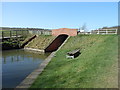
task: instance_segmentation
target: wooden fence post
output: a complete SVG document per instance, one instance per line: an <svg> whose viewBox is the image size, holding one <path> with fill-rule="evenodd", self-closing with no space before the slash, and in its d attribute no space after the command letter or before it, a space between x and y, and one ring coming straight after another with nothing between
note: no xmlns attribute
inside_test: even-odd
<svg viewBox="0 0 120 90"><path fill-rule="evenodd" d="M96 34L99 34L99 30L98 28L98 33Z"/></svg>
<svg viewBox="0 0 120 90"><path fill-rule="evenodd" d="M12 35L11 34L11 30L10 33L10 39Z"/></svg>
<svg viewBox="0 0 120 90"><path fill-rule="evenodd" d="M117 28L115 33L116 35L117 33Z"/></svg>
<svg viewBox="0 0 120 90"><path fill-rule="evenodd" d="M18 37L17 33L17 29L16 32L16 37Z"/></svg>
<svg viewBox="0 0 120 90"><path fill-rule="evenodd" d="M29 30L27 30L27 34L29 34Z"/></svg>
<svg viewBox="0 0 120 90"><path fill-rule="evenodd" d="M22 31L22 36L23 34L23 29Z"/></svg>
<svg viewBox="0 0 120 90"><path fill-rule="evenodd" d="M4 31L2 31L2 38L4 38Z"/></svg>
<svg viewBox="0 0 120 90"><path fill-rule="evenodd" d="M108 34L108 30L106 28L106 34Z"/></svg>

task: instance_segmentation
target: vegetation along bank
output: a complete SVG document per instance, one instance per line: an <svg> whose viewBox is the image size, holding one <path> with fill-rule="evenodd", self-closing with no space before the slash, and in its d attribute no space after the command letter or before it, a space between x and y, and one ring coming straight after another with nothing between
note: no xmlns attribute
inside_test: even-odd
<svg viewBox="0 0 120 90"><path fill-rule="evenodd" d="M77 35L79 36L70 37L64 46L56 53L55 57L52 58L51 62L50 62L42 73L42 74L38 76L36 80L31 87L32 88L117 88L118 86L118 43L118 36L116 35ZM66 56L67 52L68 52L75 49L80 49L81 54L77 57L73 59L67 59Z"/></svg>

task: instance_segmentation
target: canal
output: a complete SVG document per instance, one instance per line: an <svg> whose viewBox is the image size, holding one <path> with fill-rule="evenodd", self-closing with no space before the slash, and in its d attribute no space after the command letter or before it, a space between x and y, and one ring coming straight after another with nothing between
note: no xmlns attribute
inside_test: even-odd
<svg viewBox="0 0 120 90"><path fill-rule="evenodd" d="M2 54L2 88L14 88L18 85L33 71L41 64L43 60L45 60L49 54L50 53L45 54L41 54L37 52L35 53L31 52L33 51L17 50L6 50L8 51L3 51Z"/></svg>

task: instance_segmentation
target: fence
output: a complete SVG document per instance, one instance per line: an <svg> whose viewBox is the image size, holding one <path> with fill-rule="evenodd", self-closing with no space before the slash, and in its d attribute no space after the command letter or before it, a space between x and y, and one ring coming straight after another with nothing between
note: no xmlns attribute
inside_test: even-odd
<svg viewBox="0 0 120 90"><path fill-rule="evenodd" d="M4 39L5 38L19 37L24 36L29 34L42 35L51 35L51 30L2 30L4 31L0 31L1 32L0 35L1 37L0 38Z"/></svg>
<svg viewBox="0 0 120 90"><path fill-rule="evenodd" d="M42 35L51 35L51 30L29 30L30 35L31 34Z"/></svg>
<svg viewBox="0 0 120 90"><path fill-rule="evenodd" d="M117 29L103 29L101 30L97 30L90 33L92 33L95 34L93 33L98 34L117 34Z"/></svg>
<svg viewBox="0 0 120 90"><path fill-rule="evenodd" d="M91 32L80 32L77 34L117 34L118 30L119 29L100 29L96 30L92 30Z"/></svg>
<svg viewBox="0 0 120 90"><path fill-rule="evenodd" d="M7 38L17 37L21 37L27 35L29 33L28 30L9 30L11 31L5 30L7 31L0 31L1 33L1 37L2 39Z"/></svg>

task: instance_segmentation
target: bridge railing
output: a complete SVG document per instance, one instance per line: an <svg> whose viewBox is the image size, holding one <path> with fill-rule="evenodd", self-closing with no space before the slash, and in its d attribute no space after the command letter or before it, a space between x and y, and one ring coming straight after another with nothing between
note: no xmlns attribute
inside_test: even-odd
<svg viewBox="0 0 120 90"><path fill-rule="evenodd" d="M117 34L117 29L103 29L101 30L97 30L92 32L94 35L94 33L97 34Z"/></svg>
<svg viewBox="0 0 120 90"><path fill-rule="evenodd" d="M109 34L117 34L118 33L118 29L100 29L102 30L99 29L97 30L93 30L90 32L78 32L78 34L106 34L104 35Z"/></svg>
<svg viewBox="0 0 120 90"><path fill-rule="evenodd" d="M2 39L7 38L18 37L27 35L29 33L28 30L13 30L7 31L9 30L6 31L2 30L4 31L0 31L0 34Z"/></svg>
<svg viewBox="0 0 120 90"><path fill-rule="evenodd" d="M32 29L34 30L29 30L30 35L31 34L42 35L52 35L52 34L51 30L36 30Z"/></svg>

